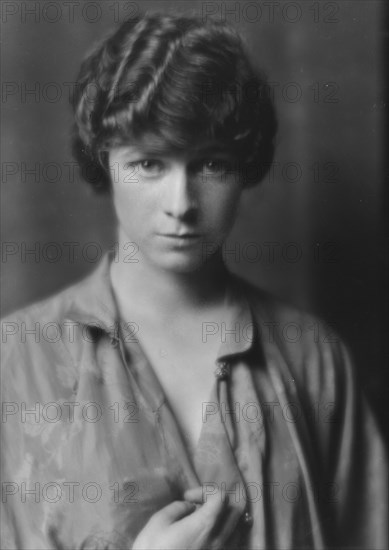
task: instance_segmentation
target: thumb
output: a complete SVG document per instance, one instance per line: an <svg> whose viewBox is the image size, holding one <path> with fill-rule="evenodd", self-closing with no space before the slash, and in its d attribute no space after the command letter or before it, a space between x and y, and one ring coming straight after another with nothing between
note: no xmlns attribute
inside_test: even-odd
<svg viewBox="0 0 389 550"><path fill-rule="evenodd" d="M222 494L219 490L218 492L207 497L203 505L197 509L196 514L196 518L200 523L205 524L209 523L213 525L217 522L220 517L225 509L226 505L226 500L222 498Z"/></svg>
<svg viewBox="0 0 389 550"><path fill-rule="evenodd" d="M156 521L161 525L169 525L194 512L197 506L194 503L186 501L174 501L163 508L158 512L154 516L154 520Z"/></svg>

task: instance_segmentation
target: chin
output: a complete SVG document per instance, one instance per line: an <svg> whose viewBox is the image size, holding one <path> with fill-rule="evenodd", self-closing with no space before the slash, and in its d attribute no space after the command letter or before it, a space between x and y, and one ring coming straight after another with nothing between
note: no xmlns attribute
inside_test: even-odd
<svg viewBox="0 0 389 550"><path fill-rule="evenodd" d="M201 253L197 254L169 253L171 254L166 254L156 263L154 259L154 264L158 263L159 267L164 270L179 274L180 273L190 273L198 271L206 264L205 258L201 258Z"/></svg>

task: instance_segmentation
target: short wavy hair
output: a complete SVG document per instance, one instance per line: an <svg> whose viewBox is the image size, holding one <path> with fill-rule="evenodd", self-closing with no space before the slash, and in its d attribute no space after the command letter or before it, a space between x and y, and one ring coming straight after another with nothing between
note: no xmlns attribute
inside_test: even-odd
<svg viewBox="0 0 389 550"><path fill-rule="evenodd" d="M260 72L254 69L242 40L236 30L226 23L212 20L204 21L198 17L148 14L123 22L114 33L97 45L82 63L72 101L75 118L73 141L73 152L84 178L98 190L107 191L111 186L108 162L108 152L111 147L135 142L150 132L159 138L166 152L183 152L206 140L216 141L232 153L238 161L245 185L252 185L262 180L272 163L277 125L274 107L266 80Z"/></svg>

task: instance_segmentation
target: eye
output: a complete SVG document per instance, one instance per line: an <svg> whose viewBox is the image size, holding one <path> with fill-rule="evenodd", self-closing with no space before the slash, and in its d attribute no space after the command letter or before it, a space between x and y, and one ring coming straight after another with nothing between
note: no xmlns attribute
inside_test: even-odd
<svg viewBox="0 0 389 550"><path fill-rule="evenodd" d="M163 171L164 166L162 161L155 159L144 159L136 161L132 161L125 163L124 168L129 169L131 168L137 173L144 177L151 177L160 175Z"/></svg>
<svg viewBox="0 0 389 550"><path fill-rule="evenodd" d="M207 171L216 172L226 171L227 167L227 161L225 161L217 159L206 159L203 164Z"/></svg>
<svg viewBox="0 0 389 550"><path fill-rule="evenodd" d="M209 158L198 161L197 167L198 171L202 173L203 177L209 177L218 178L225 177L233 171L233 163L226 159L216 158Z"/></svg>

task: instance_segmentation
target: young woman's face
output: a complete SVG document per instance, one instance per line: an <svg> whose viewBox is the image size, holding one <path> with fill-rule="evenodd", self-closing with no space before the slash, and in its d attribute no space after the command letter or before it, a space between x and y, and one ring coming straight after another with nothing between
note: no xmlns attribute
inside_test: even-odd
<svg viewBox="0 0 389 550"><path fill-rule="evenodd" d="M158 156L152 153L144 145L119 146L110 150L109 156L114 204L119 225L122 246L128 246L130 250L136 250L139 261L146 261L157 267L178 272L187 272L199 269L221 246L233 225L241 191L241 185L235 163L228 153L209 145L201 147L190 153Z"/></svg>

